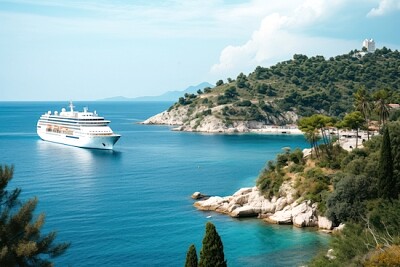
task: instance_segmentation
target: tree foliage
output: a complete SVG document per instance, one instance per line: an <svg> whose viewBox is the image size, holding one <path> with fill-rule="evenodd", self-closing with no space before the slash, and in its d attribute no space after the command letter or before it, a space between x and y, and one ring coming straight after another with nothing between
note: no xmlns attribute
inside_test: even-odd
<svg viewBox="0 0 400 267"><path fill-rule="evenodd" d="M305 133L305 135L317 157L320 156L318 140L321 138L324 144L324 148L328 156L330 157L332 152L332 141L331 137L327 133L327 128L333 126L335 121L334 119L325 115L319 114L314 114L314 115L300 119L298 123L298 126L301 131Z"/></svg>
<svg viewBox="0 0 400 267"><path fill-rule="evenodd" d="M375 109L379 117L379 122L381 126L388 120L389 116L389 109L390 109L388 104L389 98L388 100L389 96L387 90L384 90L383 89L376 91L374 95L375 101Z"/></svg>
<svg viewBox="0 0 400 267"><path fill-rule="evenodd" d="M312 267L339 266L400 266L400 252L399 248L400 240L400 208L400 204L399 200L389 201L379 199L370 203L371 209L359 223L347 223L342 232L335 234L331 240L330 245L332 249L329 257L326 256L326 252L314 258L308 266Z"/></svg>
<svg viewBox="0 0 400 267"><path fill-rule="evenodd" d="M368 132L368 141L369 139L369 123L372 110L372 100L365 87L366 86L360 86L360 88L356 91L354 95L355 109L360 112L364 118L365 124L366 122L365 128Z"/></svg>
<svg viewBox="0 0 400 267"><path fill-rule="evenodd" d="M376 49L375 53L371 53L361 56L358 51L351 51L347 54L340 55L326 59L321 56L310 57L298 54L294 55L293 59L281 62L268 68L259 66L251 73L247 75L240 73L235 80L230 79L216 87L211 91L204 89L204 94L201 98L183 99L174 105L186 105L191 104L195 107L201 108L203 99L207 98L218 106L232 104L231 108L232 112L223 114L219 109L213 109L213 115L223 120L240 121L254 118L267 124L279 124L296 123L295 118L287 112L293 112L301 117L309 117L315 114L320 114L341 119L350 111L354 109L361 112L365 122L362 126L367 127L369 120L379 120L383 123L387 121L389 112L387 103L400 103L400 52L386 49ZM224 93L231 87L235 87L237 94L233 95ZM235 105L246 100L254 104L248 106ZM249 116L250 112L257 116ZM189 116L188 124L192 121Z"/></svg>
<svg viewBox="0 0 400 267"><path fill-rule="evenodd" d="M198 265L198 259L196 249L194 244L192 244L189 248L188 252L187 253L186 258L185 267L197 267Z"/></svg>
<svg viewBox="0 0 400 267"><path fill-rule="evenodd" d="M356 130L356 149L358 146L358 142L359 134L358 136L359 130L359 128L362 127L365 122L365 119L360 111L356 111L345 115L345 116L342 122L342 126L346 128L348 128L352 130Z"/></svg>
<svg viewBox="0 0 400 267"><path fill-rule="evenodd" d="M371 199L376 197L376 182L374 178L361 175L356 176L349 174L345 174L336 185L334 191L329 196L326 204L327 208L327 212L326 214L328 218L337 224L340 222L347 222L351 221L356 222L360 221L360 216L364 215L366 207L365 200Z"/></svg>
<svg viewBox="0 0 400 267"><path fill-rule="evenodd" d="M17 188L9 192L6 188L13 176L13 167L5 166L0 166L0 266L52 266L51 258L57 257L66 251L69 246L68 243L53 244L57 234L53 231L45 235L40 234L41 229L44 224L45 217L43 213L36 217L33 214L38 202L37 198L31 199L22 204L18 199L21 190Z"/></svg>
<svg viewBox="0 0 400 267"><path fill-rule="evenodd" d="M221 239L215 227L211 222L207 222L205 235L202 242L202 248L200 252L200 256L199 267L226 267L227 263L224 257L223 246Z"/></svg>
<svg viewBox="0 0 400 267"><path fill-rule="evenodd" d="M378 180L378 191L380 197L389 199L393 199L398 197L396 176L394 176L393 171L393 162L392 153L391 149L392 149L390 140L389 131L388 127L385 127L383 131L383 136L381 148L380 153L379 167Z"/></svg>

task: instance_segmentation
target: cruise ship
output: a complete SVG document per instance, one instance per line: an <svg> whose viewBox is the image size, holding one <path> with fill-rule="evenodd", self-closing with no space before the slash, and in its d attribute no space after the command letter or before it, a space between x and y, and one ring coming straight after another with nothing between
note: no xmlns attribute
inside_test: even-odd
<svg viewBox="0 0 400 267"><path fill-rule="evenodd" d="M85 148L104 149L111 150L119 139L120 135L114 133L108 125L110 121L98 115L95 111L90 113L86 107L85 107L82 112L75 111L72 102L69 103L70 112L64 108L59 112L55 110L53 114L49 111L41 116L37 124L37 133L42 140L73 146Z"/></svg>

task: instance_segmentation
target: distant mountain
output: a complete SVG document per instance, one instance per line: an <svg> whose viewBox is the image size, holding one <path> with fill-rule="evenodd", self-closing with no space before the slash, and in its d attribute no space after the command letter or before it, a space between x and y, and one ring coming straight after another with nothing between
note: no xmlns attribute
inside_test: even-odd
<svg viewBox="0 0 400 267"><path fill-rule="evenodd" d="M194 86L190 86L184 90L182 91L169 91L161 95L157 96L146 96L133 98L129 98L121 96L112 97L108 98L101 99L100 101L178 101L179 97L183 97L186 93L191 94L198 93L196 92L200 89L202 90L207 87L213 88L214 86L208 82L204 82Z"/></svg>
<svg viewBox="0 0 400 267"><path fill-rule="evenodd" d="M97 100L100 101L132 101L132 98L129 98L121 96L114 96L116 97L111 97L103 99Z"/></svg>

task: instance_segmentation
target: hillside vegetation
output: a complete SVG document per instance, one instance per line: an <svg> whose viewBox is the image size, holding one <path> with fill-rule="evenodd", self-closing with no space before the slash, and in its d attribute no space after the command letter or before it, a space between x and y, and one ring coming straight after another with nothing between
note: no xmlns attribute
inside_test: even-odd
<svg viewBox="0 0 400 267"><path fill-rule="evenodd" d="M248 75L241 73L235 79L219 80L214 88L206 88L197 91L197 94L186 94L167 111L180 109L185 111L186 117L182 124L191 124L195 129L197 125L201 125L206 117L211 116L219 119L227 125L231 124L236 121L257 121L266 124L280 124L295 123L299 116L310 116L316 113L337 117L343 117L352 107L355 93L358 88L365 87L368 93L372 94L381 89L389 91L389 102L400 103L400 52L383 48L371 53L363 54L356 50L344 55L341 55L327 59L322 56L309 57L297 54L290 60L282 62L268 68L258 67Z"/></svg>
<svg viewBox="0 0 400 267"><path fill-rule="evenodd" d="M365 141L362 149L355 149L349 152L336 145L332 147L330 158L321 143L320 148L320 155L311 154L305 158L299 149L292 151L288 149L283 153L277 156L276 160L269 162L258 178L257 185L266 197L279 196L279 189L284 181L291 181L295 186L297 196L318 204L318 214L327 217L336 225L343 223L347 224L342 233L335 234L330 245L332 249L328 256L326 250L312 261L308 266L400 266L400 140L400 121L398 118L384 124L383 135L374 136L369 141Z"/></svg>

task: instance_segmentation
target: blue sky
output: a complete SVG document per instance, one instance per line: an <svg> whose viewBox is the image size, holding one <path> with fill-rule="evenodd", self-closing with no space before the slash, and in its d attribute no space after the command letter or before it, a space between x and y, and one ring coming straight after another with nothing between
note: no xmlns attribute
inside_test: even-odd
<svg viewBox="0 0 400 267"><path fill-rule="evenodd" d="M384 46L394 49L400 49L400 0L287 0L283 1L269 0L171 0L159 1L97 0L0 0L0 101L11 100L93 100L115 96L135 97L139 96L158 95L171 90L182 90L191 85L206 81L214 84L218 79L235 78L241 72L248 74L257 66L269 66L283 60L288 60L296 53L315 55L333 56L361 48L362 41L366 38L374 38L379 49Z"/></svg>

